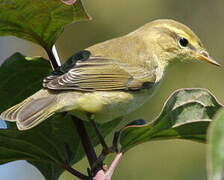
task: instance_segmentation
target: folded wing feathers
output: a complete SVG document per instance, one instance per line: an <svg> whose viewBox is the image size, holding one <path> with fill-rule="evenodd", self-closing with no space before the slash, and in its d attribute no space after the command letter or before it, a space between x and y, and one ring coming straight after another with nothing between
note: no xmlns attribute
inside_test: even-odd
<svg viewBox="0 0 224 180"><path fill-rule="evenodd" d="M63 75L54 78L54 79L51 77L47 78L44 82L45 87L49 89L60 90L72 90L70 89L77 90L85 91L104 90L110 90L125 89L130 77L130 74L125 71L112 61L113 60L95 58L91 58L86 61L78 61L74 68L73 68Z"/></svg>

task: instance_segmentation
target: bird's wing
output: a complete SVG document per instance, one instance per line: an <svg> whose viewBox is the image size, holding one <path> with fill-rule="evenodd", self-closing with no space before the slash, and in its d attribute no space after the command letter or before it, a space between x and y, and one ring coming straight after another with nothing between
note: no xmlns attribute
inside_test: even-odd
<svg viewBox="0 0 224 180"><path fill-rule="evenodd" d="M74 59L69 64L71 70L66 70L62 67L63 70L54 72L53 74L45 78L43 82L43 86L48 89L57 90L68 90L91 91L101 91L124 90L136 90L144 88L149 88L154 85L155 81L155 72L147 72L143 68L128 64L119 62L112 59L108 59L103 57L99 57L88 55L90 56L85 58L79 57L80 60Z"/></svg>

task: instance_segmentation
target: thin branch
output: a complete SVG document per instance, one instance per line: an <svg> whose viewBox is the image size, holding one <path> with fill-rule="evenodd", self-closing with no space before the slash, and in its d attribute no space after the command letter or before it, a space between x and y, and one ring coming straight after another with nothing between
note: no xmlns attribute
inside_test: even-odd
<svg viewBox="0 0 224 180"><path fill-rule="evenodd" d="M47 53L50 60L50 63L53 70L57 69L60 65L61 67L61 63L55 46L54 44L52 47L52 49L45 49Z"/></svg>
<svg viewBox="0 0 224 180"><path fill-rule="evenodd" d="M115 157L115 158L111 164L111 165L108 170L104 171L106 170L99 170L95 176L94 175L93 180L111 180L113 174L118 164L121 159L122 155L122 153L117 153Z"/></svg>
<svg viewBox="0 0 224 180"><path fill-rule="evenodd" d="M53 45L52 50L52 52L54 56L58 66L61 66L61 62L59 56L55 45Z"/></svg>
<svg viewBox="0 0 224 180"><path fill-rule="evenodd" d="M114 160L113 161L110 166L107 172L106 173L107 176L111 179L114 172L117 166L120 161L123 154L120 152L121 153L117 153Z"/></svg>
<svg viewBox="0 0 224 180"><path fill-rule="evenodd" d="M90 178L89 177L85 175L73 168L69 166L65 165L63 165L64 170L65 169L72 174L82 180L90 180Z"/></svg>
<svg viewBox="0 0 224 180"><path fill-rule="evenodd" d="M101 134L99 129L94 119L90 119L90 122L94 128L98 137L101 144L102 145L104 150L108 150L109 148L106 143L102 135Z"/></svg>
<svg viewBox="0 0 224 180"><path fill-rule="evenodd" d="M93 146L90 138L88 135L85 127L83 121L76 117L72 116L73 120L74 123L77 129L77 131L81 139L82 144L87 157L89 163L91 168L92 168L94 164L97 160L98 159ZM102 168L97 167L96 169L92 169L94 174L98 172L97 171L101 169Z"/></svg>
<svg viewBox="0 0 224 180"><path fill-rule="evenodd" d="M106 174L104 170L101 170L97 172L97 173L93 178L93 180L111 180L111 178L109 178Z"/></svg>

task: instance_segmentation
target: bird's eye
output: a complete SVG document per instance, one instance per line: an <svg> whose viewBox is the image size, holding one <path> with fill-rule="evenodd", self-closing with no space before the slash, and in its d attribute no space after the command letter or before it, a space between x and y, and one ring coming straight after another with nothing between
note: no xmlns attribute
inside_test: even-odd
<svg viewBox="0 0 224 180"><path fill-rule="evenodd" d="M178 37L178 42L181 47L187 47L189 43L187 39L182 37L180 37L179 39Z"/></svg>

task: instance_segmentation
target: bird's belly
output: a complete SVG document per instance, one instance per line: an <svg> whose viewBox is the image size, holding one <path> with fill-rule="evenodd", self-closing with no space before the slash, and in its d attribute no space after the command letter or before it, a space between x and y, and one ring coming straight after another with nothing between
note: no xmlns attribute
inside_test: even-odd
<svg viewBox="0 0 224 180"><path fill-rule="evenodd" d="M119 91L113 92L100 92L100 91L92 93L87 93L83 94L83 96L79 98L78 102L79 106L77 110L77 111L73 113L77 115L83 119L86 119L83 116L86 112L91 113L95 115L95 119L99 122L103 122L112 120L130 113L142 105L149 98L152 93L151 90L144 90L146 91L132 92Z"/></svg>

